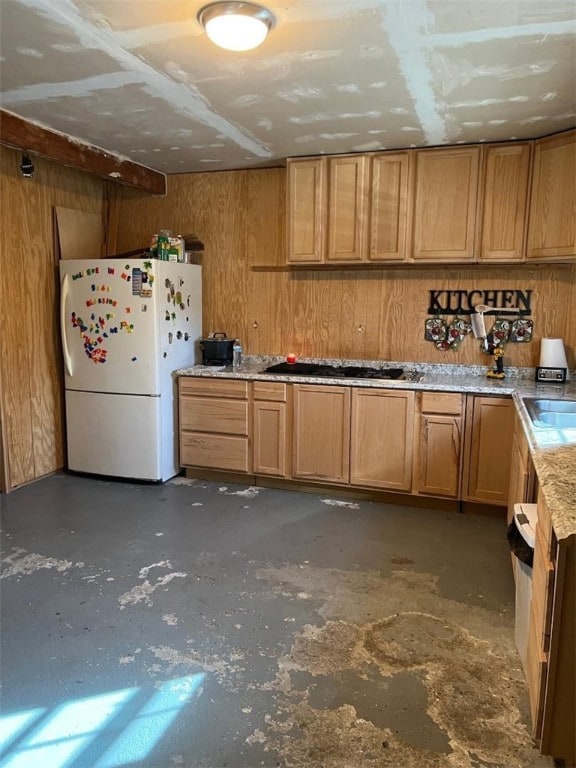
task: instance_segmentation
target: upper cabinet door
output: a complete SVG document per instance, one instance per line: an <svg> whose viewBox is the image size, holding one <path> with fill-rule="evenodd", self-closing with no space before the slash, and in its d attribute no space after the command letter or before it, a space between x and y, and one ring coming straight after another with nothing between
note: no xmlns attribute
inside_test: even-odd
<svg viewBox="0 0 576 768"><path fill-rule="evenodd" d="M415 185L413 259L418 262L471 262L475 260L474 254L478 179L481 147L475 146L450 149L416 150L415 155L416 169Z"/></svg>
<svg viewBox="0 0 576 768"><path fill-rule="evenodd" d="M289 263L320 263L324 261L326 224L326 176L327 162L325 158L300 160L287 160L288 174L287 195L288 203L288 239L287 250Z"/></svg>
<svg viewBox="0 0 576 768"><path fill-rule="evenodd" d="M407 256L408 207L410 190L410 177L409 172L411 155L407 152L378 154L372 157L372 171L369 260L383 262L403 262Z"/></svg>
<svg viewBox="0 0 576 768"><path fill-rule="evenodd" d="M515 144L486 146L484 152L484 188L480 254L479 261L484 262L519 262L524 260L524 240L525 234L531 147L531 143L513 143Z"/></svg>
<svg viewBox="0 0 576 768"><path fill-rule="evenodd" d="M536 140L535 145L529 224L527 259L543 261L573 261L576 255L576 130L564 134Z"/></svg>
<svg viewBox="0 0 576 768"><path fill-rule="evenodd" d="M327 262L355 262L367 259L367 223L368 205L369 159L368 155L355 155L329 158L329 196L328 219L328 239Z"/></svg>

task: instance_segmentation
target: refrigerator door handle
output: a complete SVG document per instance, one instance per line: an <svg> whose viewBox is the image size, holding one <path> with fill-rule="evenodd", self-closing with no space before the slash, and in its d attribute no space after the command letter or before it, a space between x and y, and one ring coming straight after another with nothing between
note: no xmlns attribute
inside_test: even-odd
<svg viewBox="0 0 576 768"><path fill-rule="evenodd" d="M66 302L69 290L69 275L65 274L62 281L61 288L60 313L61 336L62 346L66 372L69 376L73 376L72 367L72 360L68 349L65 322L66 324Z"/></svg>

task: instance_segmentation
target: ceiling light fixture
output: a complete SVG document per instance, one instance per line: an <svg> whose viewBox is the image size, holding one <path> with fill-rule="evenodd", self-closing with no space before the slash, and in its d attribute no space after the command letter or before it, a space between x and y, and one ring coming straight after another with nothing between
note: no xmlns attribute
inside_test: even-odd
<svg viewBox="0 0 576 768"><path fill-rule="evenodd" d="M198 13L197 18L211 40L218 46L229 50L238 51L250 50L261 44L275 24L275 17L270 11L258 5L248 2L240 2L235 0L230 2L216 2L206 5Z"/></svg>

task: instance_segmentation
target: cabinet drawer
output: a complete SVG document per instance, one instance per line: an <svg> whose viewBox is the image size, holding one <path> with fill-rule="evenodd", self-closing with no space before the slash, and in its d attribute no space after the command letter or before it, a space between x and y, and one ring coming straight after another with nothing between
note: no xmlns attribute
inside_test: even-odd
<svg viewBox="0 0 576 768"><path fill-rule="evenodd" d="M255 381L253 385L253 395L255 400L261 400L281 402L286 402L287 398L287 384L279 382L259 381Z"/></svg>
<svg viewBox="0 0 576 768"><path fill-rule="evenodd" d="M180 458L182 466L194 466L225 470L244 472L249 472L249 462L248 439L244 437L190 433L181 433Z"/></svg>
<svg viewBox="0 0 576 768"><path fill-rule="evenodd" d="M453 393L423 392L421 398L421 413L451 414L460 415L462 408L462 395Z"/></svg>
<svg viewBox="0 0 576 768"><path fill-rule="evenodd" d="M247 399L248 395L248 382L240 380L208 378L197 378L183 376L179 378L180 394L190 394L199 396Z"/></svg>
<svg viewBox="0 0 576 768"><path fill-rule="evenodd" d="M248 401L184 396L180 402L180 429L185 430L248 436Z"/></svg>

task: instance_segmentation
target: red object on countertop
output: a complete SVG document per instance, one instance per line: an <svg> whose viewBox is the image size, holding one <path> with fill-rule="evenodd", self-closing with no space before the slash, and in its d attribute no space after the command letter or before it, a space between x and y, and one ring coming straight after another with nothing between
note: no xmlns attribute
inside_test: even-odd
<svg viewBox="0 0 576 768"><path fill-rule="evenodd" d="M296 355L292 353L290 353L286 356L286 360L288 364L295 364L297 359Z"/></svg>

